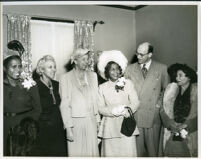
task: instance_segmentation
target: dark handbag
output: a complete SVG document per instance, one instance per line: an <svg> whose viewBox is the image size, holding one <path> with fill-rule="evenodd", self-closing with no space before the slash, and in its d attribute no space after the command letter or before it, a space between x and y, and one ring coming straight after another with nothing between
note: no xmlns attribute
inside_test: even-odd
<svg viewBox="0 0 201 159"><path fill-rule="evenodd" d="M130 137L133 133L136 127L136 122L134 117L134 113L132 111L130 107L124 107L127 108L130 115L130 117L126 118L124 117L121 128L121 131L120 132L126 136Z"/></svg>
<svg viewBox="0 0 201 159"><path fill-rule="evenodd" d="M176 137L172 136L171 136L166 143L164 151L164 156L167 157L189 157L191 156L190 153L186 140L183 140L181 141L173 139Z"/></svg>

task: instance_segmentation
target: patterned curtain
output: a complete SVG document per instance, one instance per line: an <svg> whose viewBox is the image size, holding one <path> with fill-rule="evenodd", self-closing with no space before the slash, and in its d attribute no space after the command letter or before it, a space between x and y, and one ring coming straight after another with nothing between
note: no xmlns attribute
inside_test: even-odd
<svg viewBox="0 0 201 159"><path fill-rule="evenodd" d="M94 54L93 50L94 42L94 28L93 21L77 20L75 21L74 30L74 50L76 50L78 48L89 49L91 51L89 55L89 67L88 69L92 71L94 70Z"/></svg>
<svg viewBox="0 0 201 159"><path fill-rule="evenodd" d="M30 29L30 21L31 17L22 15L15 15L7 14L7 42L11 41L12 40L17 40L22 43L23 46L25 50L22 56L21 56L23 68L23 72L22 74L24 78L31 77L32 73L32 65L31 56L31 52Z"/></svg>

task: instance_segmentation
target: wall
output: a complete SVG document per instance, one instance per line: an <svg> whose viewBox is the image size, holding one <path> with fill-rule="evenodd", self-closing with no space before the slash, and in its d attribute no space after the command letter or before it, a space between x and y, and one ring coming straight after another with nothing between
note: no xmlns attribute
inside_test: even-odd
<svg viewBox="0 0 201 159"><path fill-rule="evenodd" d="M127 57L130 62L136 49L136 43L138 44L144 41L150 41L154 46L154 58L168 65L175 63L175 62L186 63L195 69L197 66L197 6L177 6L173 5L159 6L147 6L136 11L135 12L121 9L101 6L87 5L48 5L50 6L43 5L19 6L3 6L3 12L8 13L14 13L38 16L56 17L70 19L77 19L102 20L106 23L103 25L97 25L95 35L95 50L106 50L117 49L122 51ZM4 19L3 28L5 34L6 30L6 24ZM6 38L4 33L4 43Z"/></svg>
<svg viewBox="0 0 201 159"><path fill-rule="evenodd" d="M154 54L154 58L168 65L178 62L181 63L185 63L195 69L197 68L197 6L168 6L147 6L141 9L136 11L135 17L136 23L136 37L137 45L144 41L148 41L152 43L155 49Z"/></svg>
<svg viewBox="0 0 201 159"><path fill-rule="evenodd" d="M105 22L105 25L96 25L95 40L95 50L108 50L117 49L122 51L130 61L132 57L134 52L132 51L136 49L136 35L134 34L135 26L133 23L134 12L122 9L106 7L102 6L86 5L48 5L50 6L44 5L32 5L30 6L26 5L22 6L21 4L17 6L3 6L3 13L13 13L29 15L40 16L52 17L56 17L75 20L75 19L86 20L101 20ZM4 33L5 33L6 29L5 25L6 23L4 17ZM4 40L4 44L6 41L6 35L4 34Z"/></svg>

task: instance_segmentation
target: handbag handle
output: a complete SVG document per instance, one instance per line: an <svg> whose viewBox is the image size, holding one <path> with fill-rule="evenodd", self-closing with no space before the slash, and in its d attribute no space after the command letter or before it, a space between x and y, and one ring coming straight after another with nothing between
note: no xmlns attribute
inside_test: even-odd
<svg viewBox="0 0 201 159"><path fill-rule="evenodd" d="M131 108L130 107L124 107L129 110L128 111L131 117L134 117L134 114Z"/></svg>

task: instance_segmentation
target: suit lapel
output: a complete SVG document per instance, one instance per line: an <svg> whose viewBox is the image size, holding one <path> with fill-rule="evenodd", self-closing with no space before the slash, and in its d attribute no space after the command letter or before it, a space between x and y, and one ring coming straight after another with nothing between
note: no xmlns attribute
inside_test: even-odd
<svg viewBox="0 0 201 159"><path fill-rule="evenodd" d="M139 64L136 64L136 69L134 69L135 73L136 74L137 74L138 81L144 82L145 79L144 78L142 73L141 68Z"/></svg>
<svg viewBox="0 0 201 159"><path fill-rule="evenodd" d="M81 93L82 93L82 89L78 81L78 77L77 79L74 68L72 71L72 75L71 78L72 76L71 80L72 82L75 86L75 88L76 86Z"/></svg>
<svg viewBox="0 0 201 159"><path fill-rule="evenodd" d="M142 88L144 84L144 79L142 74L140 65L137 63L135 63L131 73L131 77L133 78L133 81L135 81L135 87L138 94L141 94Z"/></svg>
<svg viewBox="0 0 201 159"><path fill-rule="evenodd" d="M144 81L143 87L142 90L145 89L147 89L148 88L150 84L154 84L151 82L153 82L157 79L158 79L159 72L158 74L156 62L152 60L152 62L149 69L147 73L147 76L145 80Z"/></svg>
<svg viewBox="0 0 201 159"><path fill-rule="evenodd" d="M146 82L148 80L149 82L149 78L153 76L155 74L153 74L155 71L155 62L152 60L150 67L147 73L147 76L145 80Z"/></svg>

